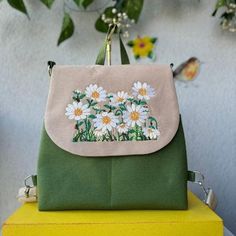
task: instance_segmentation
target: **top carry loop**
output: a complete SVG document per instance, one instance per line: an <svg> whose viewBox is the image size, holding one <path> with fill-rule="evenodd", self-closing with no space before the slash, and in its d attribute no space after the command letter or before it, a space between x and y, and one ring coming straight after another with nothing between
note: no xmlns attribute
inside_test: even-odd
<svg viewBox="0 0 236 236"><path fill-rule="evenodd" d="M111 46L112 36L117 28L117 25L113 25L113 27L111 26L109 27L108 32L105 39L103 46L101 47L97 56L95 64L99 65L103 65L105 64L106 56L107 58L107 64L110 65L111 65ZM121 63L122 65L126 64L130 64L129 58L121 37L120 32L118 32L119 36L120 52L121 59ZM48 72L50 77L51 77L52 69L54 65L56 65L57 64L53 61L48 61Z"/></svg>
<svg viewBox="0 0 236 236"><path fill-rule="evenodd" d="M104 43L100 50L96 60L95 64L102 65L106 64L105 63L106 58L107 56L107 64L110 65L111 65L111 46L112 36L115 32L116 29L118 31L118 29L117 25L113 25L109 27L107 35ZM124 45L121 38L120 32L117 32L119 34L120 52L121 60L121 64L130 64L129 58Z"/></svg>

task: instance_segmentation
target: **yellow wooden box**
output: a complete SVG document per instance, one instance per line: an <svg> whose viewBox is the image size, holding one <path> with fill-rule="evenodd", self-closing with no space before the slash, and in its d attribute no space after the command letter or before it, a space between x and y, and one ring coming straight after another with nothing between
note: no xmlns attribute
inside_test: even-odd
<svg viewBox="0 0 236 236"><path fill-rule="evenodd" d="M136 210L128 211L124 210L116 211L69 211L47 212L38 212L36 203L28 203L19 208L16 212L7 219L3 226L3 236L58 236L132 236L159 236L178 235L182 236L189 235L193 236L197 235L204 236L223 236L223 224L222 219L218 216L204 204L193 194L189 192L189 210L185 211L169 211L147 210Z"/></svg>

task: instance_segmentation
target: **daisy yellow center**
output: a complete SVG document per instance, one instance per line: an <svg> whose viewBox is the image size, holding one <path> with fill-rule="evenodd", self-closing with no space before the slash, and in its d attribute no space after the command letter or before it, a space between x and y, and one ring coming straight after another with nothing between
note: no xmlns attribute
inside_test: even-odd
<svg viewBox="0 0 236 236"><path fill-rule="evenodd" d="M123 102L124 100L124 98L120 97L118 97L117 100L117 102Z"/></svg>
<svg viewBox="0 0 236 236"><path fill-rule="evenodd" d="M120 127L121 128L125 128L125 124L121 124Z"/></svg>
<svg viewBox="0 0 236 236"><path fill-rule="evenodd" d="M74 115L77 116L78 116L82 115L83 111L79 108L78 108L74 110Z"/></svg>
<svg viewBox="0 0 236 236"><path fill-rule="evenodd" d="M140 90L139 88L139 94L143 96L147 95L147 90L145 88L141 88Z"/></svg>
<svg viewBox="0 0 236 236"><path fill-rule="evenodd" d="M109 124L111 122L111 118L108 116L106 116L102 118L103 125L104 124Z"/></svg>
<svg viewBox="0 0 236 236"><path fill-rule="evenodd" d="M91 98L98 99L100 95L99 92L95 91L94 91L91 96L93 97Z"/></svg>
<svg viewBox="0 0 236 236"><path fill-rule="evenodd" d="M135 121L139 120L140 114L136 111L132 111L134 112L131 112L130 116L131 120Z"/></svg>

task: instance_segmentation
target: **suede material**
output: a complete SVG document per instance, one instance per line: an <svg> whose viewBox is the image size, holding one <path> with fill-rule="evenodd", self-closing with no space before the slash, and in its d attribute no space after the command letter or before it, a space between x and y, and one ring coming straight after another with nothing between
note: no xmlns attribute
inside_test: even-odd
<svg viewBox="0 0 236 236"><path fill-rule="evenodd" d="M130 65L94 66L71 66L55 65L53 68L48 97L45 115L45 128L52 141L61 148L73 154L84 156L94 156L98 157L109 156L121 156L146 154L157 151L167 145L172 139L176 133L179 123L179 110L172 72L169 65ZM147 82L155 91L156 95L148 101L149 114L157 119L160 135L158 140L138 141L92 142L71 142L75 133L75 121L69 120L65 114L65 110L68 104L72 102L71 96L73 90L77 89L84 91L89 84L96 84L102 87L108 92L113 92L124 91L130 93L133 85L137 80L143 83Z"/></svg>
<svg viewBox="0 0 236 236"><path fill-rule="evenodd" d="M169 144L160 150L151 154L121 157L84 157L72 154L65 151L52 142L43 127L38 166L38 180L39 210L56 210L79 209L169 209L173 210L182 209L187 209L187 163L184 134L181 122L175 136Z"/></svg>

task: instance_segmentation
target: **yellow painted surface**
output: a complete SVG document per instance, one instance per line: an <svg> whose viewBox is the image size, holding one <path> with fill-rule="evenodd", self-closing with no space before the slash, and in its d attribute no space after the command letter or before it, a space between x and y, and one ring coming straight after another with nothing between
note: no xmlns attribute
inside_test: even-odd
<svg viewBox="0 0 236 236"><path fill-rule="evenodd" d="M222 219L213 212L194 195L189 192L189 210L185 211L159 211L155 210L109 211L77 211L38 212L36 203L28 203L19 208L16 212L7 219L3 226L3 236L70 236L137 236L162 236L174 235L185 236L189 235L193 236L197 235L204 236L223 236L223 224Z"/></svg>

